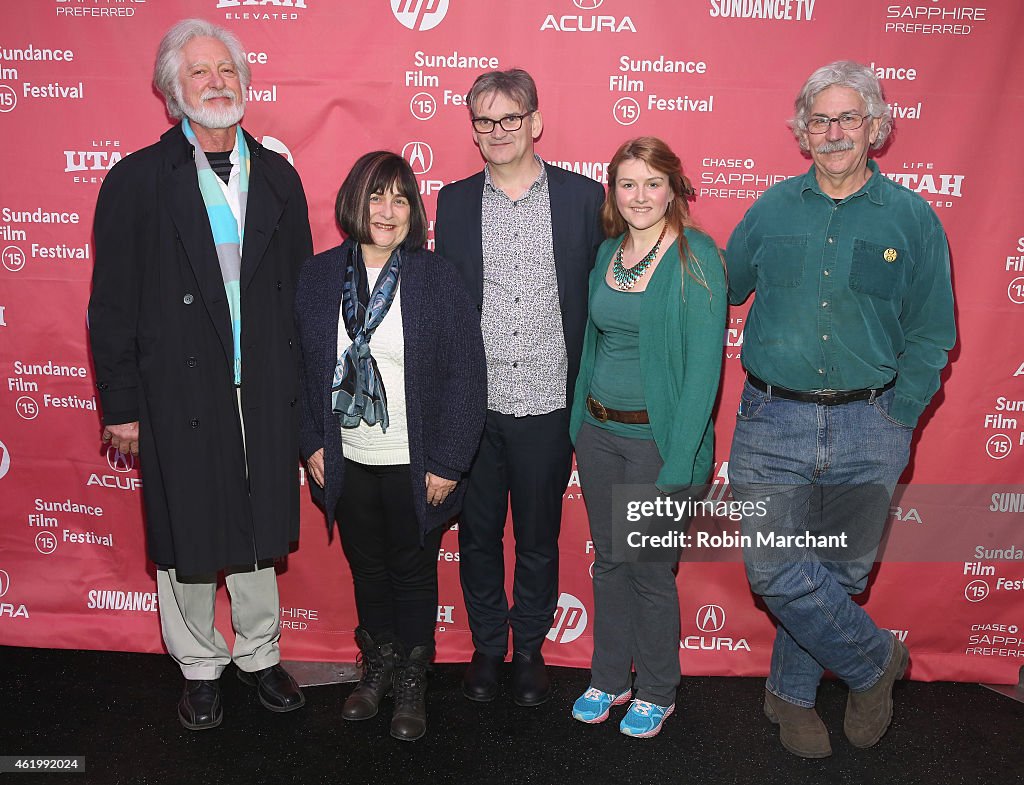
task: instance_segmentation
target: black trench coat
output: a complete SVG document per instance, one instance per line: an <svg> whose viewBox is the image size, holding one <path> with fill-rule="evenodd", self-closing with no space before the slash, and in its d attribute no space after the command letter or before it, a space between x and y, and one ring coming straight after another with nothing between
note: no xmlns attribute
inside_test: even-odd
<svg viewBox="0 0 1024 785"><path fill-rule="evenodd" d="M155 144L126 157L107 174L99 195L94 226L96 257L89 311L90 339L105 425L140 421L140 448L149 558L159 566L175 567L181 575L197 575L285 555L298 538L297 345L292 314L296 274L312 248L306 201L298 175L283 158L246 135L251 161L241 273L243 446L232 374L232 342L228 304L207 214L199 189L192 147L177 125Z"/></svg>

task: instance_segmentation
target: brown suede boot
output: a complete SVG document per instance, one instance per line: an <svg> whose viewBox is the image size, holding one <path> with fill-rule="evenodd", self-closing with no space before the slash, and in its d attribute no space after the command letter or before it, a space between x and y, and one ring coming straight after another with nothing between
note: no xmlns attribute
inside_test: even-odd
<svg viewBox="0 0 1024 785"><path fill-rule="evenodd" d="M894 636L894 648L889 662L879 680L867 690L860 692L850 691L845 715L844 730L847 737L854 746L861 748L871 747L881 739L891 723L893 706L892 691L895 682L905 674L909 659L909 653L905 645Z"/></svg>
<svg viewBox="0 0 1024 785"><path fill-rule="evenodd" d="M828 731L814 708L805 708L788 702L774 695L766 689L765 694L764 713L770 721L780 726L780 742L790 752L803 758L824 758L832 754Z"/></svg>

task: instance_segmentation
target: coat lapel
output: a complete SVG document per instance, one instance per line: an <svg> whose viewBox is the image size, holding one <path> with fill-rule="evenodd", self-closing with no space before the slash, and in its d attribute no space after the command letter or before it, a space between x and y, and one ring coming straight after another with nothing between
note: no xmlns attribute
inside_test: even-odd
<svg viewBox="0 0 1024 785"><path fill-rule="evenodd" d="M478 218L465 222L463 227L466 232L466 242L472 257L467 274L472 276L472 280L467 281L467 291L476 295L476 302L482 305L483 297L483 251L482 242L483 176L481 172L479 187L475 183L470 192L472 201L467 212L467 216L474 216Z"/></svg>
<svg viewBox="0 0 1024 785"><path fill-rule="evenodd" d="M250 156L249 188L246 211L242 253L240 285L243 293L253 278L266 253L271 237L284 210L285 198L280 192L281 186L264 159L264 147L249 135L245 134Z"/></svg>
<svg viewBox="0 0 1024 785"><path fill-rule="evenodd" d="M564 311L568 273L565 268L566 260L571 258L571 250L568 246L567 228L570 221L569 210L569 201L562 192L561 170L556 167L545 164L547 171L549 196L551 212L552 240L560 306Z"/></svg>
<svg viewBox="0 0 1024 785"><path fill-rule="evenodd" d="M193 159L193 149L177 127L163 136L171 156L171 172L163 184L170 213L205 304L210 314L228 361L234 356L228 304L209 221L199 188L197 172ZM181 146L175 149L178 144L175 134L180 138Z"/></svg>

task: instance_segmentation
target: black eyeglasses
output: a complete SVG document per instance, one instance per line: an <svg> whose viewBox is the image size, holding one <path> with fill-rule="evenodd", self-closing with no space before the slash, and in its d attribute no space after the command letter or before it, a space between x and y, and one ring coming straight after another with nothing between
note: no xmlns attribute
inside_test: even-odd
<svg viewBox="0 0 1024 785"><path fill-rule="evenodd" d="M867 116L862 115L850 112L851 113L844 113L837 117L828 118L824 117L814 117L807 121L807 129L810 134L823 134L827 132L833 123L838 123L840 128L844 130L854 130L860 128L863 124Z"/></svg>
<svg viewBox="0 0 1024 785"><path fill-rule="evenodd" d="M524 119L534 113L531 111L523 114L512 114L504 116L499 120L483 117L476 117L472 118L472 124L475 131L485 134L492 132L498 123L504 131L509 132L517 131L522 127Z"/></svg>

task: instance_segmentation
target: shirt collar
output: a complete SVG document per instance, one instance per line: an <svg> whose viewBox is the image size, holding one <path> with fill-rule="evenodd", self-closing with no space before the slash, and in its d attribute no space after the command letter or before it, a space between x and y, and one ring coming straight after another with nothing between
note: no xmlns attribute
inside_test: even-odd
<svg viewBox="0 0 1024 785"><path fill-rule="evenodd" d="M540 167L540 174L527 191L526 193L541 188L546 184L547 174L546 166L543 160L539 155L535 153L535 159ZM491 175L489 162L484 169L484 181L485 189L488 188L493 192L497 192L501 190L494 185Z"/></svg>
<svg viewBox="0 0 1024 785"><path fill-rule="evenodd" d="M872 174L862 188L845 199L854 198L863 194L867 196L869 200L879 205L885 205L883 190L884 185L882 181L884 177L875 161L869 158L866 163ZM801 194L809 190L826 198L832 199L822 191L818 182L813 162L810 168L803 176L801 187Z"/></svg>

